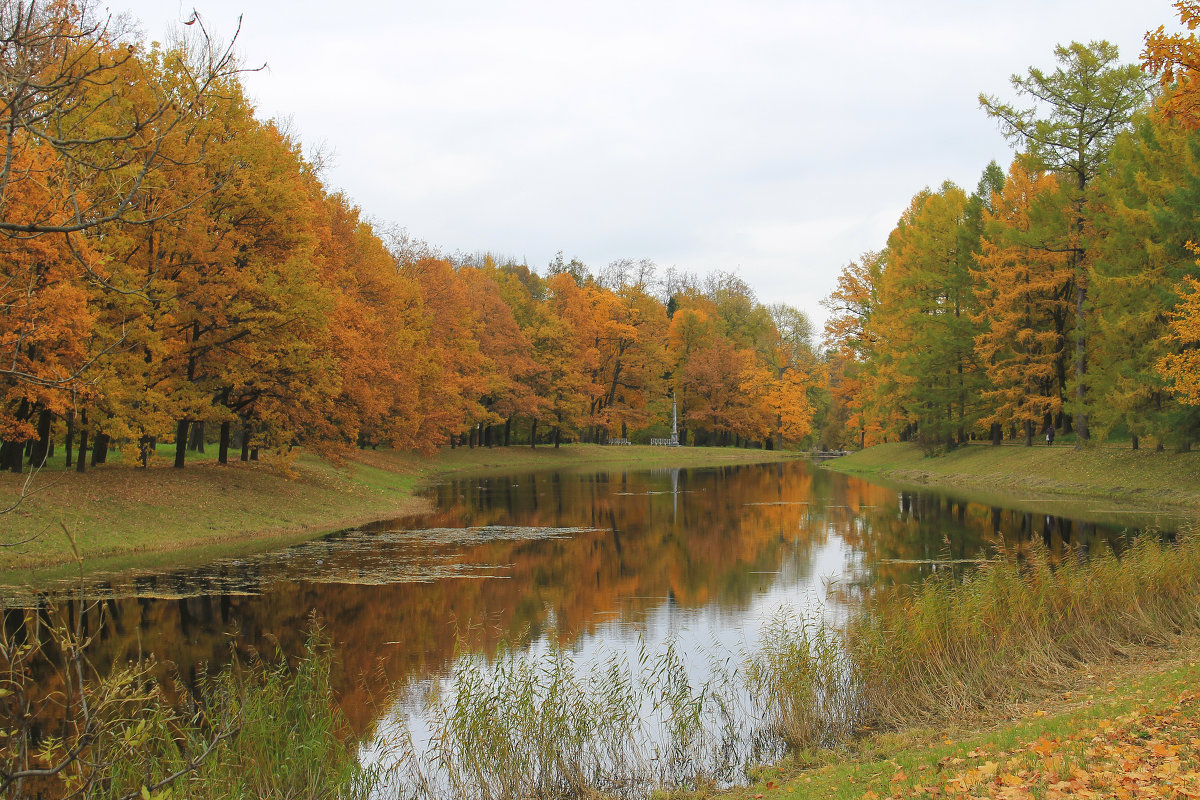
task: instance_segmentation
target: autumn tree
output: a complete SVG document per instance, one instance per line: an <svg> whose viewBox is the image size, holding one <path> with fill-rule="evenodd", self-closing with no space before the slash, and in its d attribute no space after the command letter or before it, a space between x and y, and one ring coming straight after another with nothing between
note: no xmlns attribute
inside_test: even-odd
<svg viewBox="0 0 1200 800"><path fill-rule="evenodd" d="M1194 32L1200 24L1200 0L1177 0L1174 4L1184 25L1190 33L1167 33L1164 26L1146 34L1142 60L1145 70L1157 76L1165 94L1158 105L1163 114L1178 121L1190 130L1200 127L1200 44Z"/></svg>
<svg viewBox="0 0 1200 800"><path fill-rule="evenodd" d="M895 418L905 425L901 433L919 436L924 443L961 444L974 420L975 387L980 376L974 359L975 301L970 273L972 254L959 236L966 217L968 197L958 186L948 182L935 193L927 190L916 196L888 240L888 268L881 276L879 309L872 318L872 336L883 345L877 349L886 381L881 388L893 404Z"/></svg>
<svg viewBox="0 0 1200 800"><path fill-rule="evenodd" d="M982 421L993 426L1017 425L1024 431L1026 445L1032 444L1033 435L1062 412L1066 380L1066 334L1074 308L1072 301L1075 272L1068 253L1044 247L1043 225L1060 225L1063 208L1058 202L1058 180L1054 174L1029 170L1024 159L1015 160L1002 190L994 199L994 208L985 214L982 246L973 275L979 304L977 322L987 325L976 335L975 346L979 360L990 377L990 386L983 391L982 400L987 411Z"/></svg>
<svg viewBox="0 0 1200 800"><path fill-rule="evenodd" d="M1200 291L1200 280L1190 276L1183 278L1184 294L1182 300L1171 316L1169 337L1177 344L1176 352L1164 355L1156 364L1158 371L1169 383L1172 390L1182 402L1192 407L1200 406L1200 347Z"/></svg>
<svg viewBox="0 0 1200 800"><path fill-rule="evenodd" d="M707 352L719 335L717 324L718 311L714 302L694 290L686 293L678 292L670 298L673 308L669 326L667 349L672 394L681 415L680 442L687 444L693 403L690 387L683 379L689 364L703 352Z"/></svg>
<svg viewBox="0 0 1200 800"><path fill-rule="evenodd" d="M775 330L775 343L769 355L769 365L774 374L765 399L774 414L775 447L782 448L785 440L797 441L811 434L818 408L826 404L824 372L812 345L812 324L806 315L798 309L781 303L766 307Z"/></svg>
<svg viewBox="0 0 1200 800"><path fill-rule="evenodd" d="M874 354L874 343L869 334L871 316L878 303L878 291L883 272L884 252L866 251L858 260L849 262L838 276L835 290L821 302L829 311L823 335L823 347L829 355L827 359L831 405L827 418L846 430L848 439L860 447L881 440L882 433L874 420L868 425L868 414L864 413L864 401L871 394L865 382L865 371ZM828 444L839 447L847 443L840 433L834 433Z"/></svg>
<svg viewBox="0 0 1200 800"><path fill-rule="evenodd" d="M1199 420L1194 409L1175 402L1156 364L1180 348L1180 341L1168 331L1168 319L1187 290L1183 278L1197 274L1196 257L1189 247L1200 211L1200 135L1157 110L1136 119L1134 129L1115 144L1107 173L1099 180L1094 225L1105 234L1098 241L1092 273L1096 323L1096 349L1100 356L1093 383L1106 400L1096 414L1102 430L1128 434L1135 449L1143 436L1184 446L1197 434Z"/></svg>
<svg viewBox="0 0 1200 800"><path fill-rule="evenodd" d="M1060 176L1059 188L1063 194L1062 202L1072 210L1064 228L1047 239L1044 246L1068 253L1075 273L1074 388L1075 429L1080 441L1088 440L1087 349L1088 327L1086 308L1088 286L1088 243L1085 230L1092 198L1088 187L1099 172L1116 136L1126 128L1134 112L1144 104L1147 96L1147 82L1136 65L1120 65L1117 47L1101 40L1086 45L1076 42L1054 49L1058 65L1052 73L1031 66L1026 76L1012 75L1011 82L1016 93L1033 101L1032 107L1018 107L987 95L979 95L982 108L1000 122L1001 130L1030 160L1029 169L1053 171Z"/></svg>
<svg viewBox="0 0 1200 800"><path fill-rule="evenodd" d="M125 31L88 1L42 3L18 1L0 3L0 63L5 64L5 79L0 82L0 116L4 121L4 149L0 167L0 233L11 236L77 233L112 221L146 222L138 210L138 196L171 159L160 145L170 136L191 134L218 86L239 72L232 41L224 47L212 39L201 23L167 52L181 80L164 85ZM66 204L15 210L15 193L25 183L38 183ZM37 162L25 157L32 149L41 153ZM154 95L151 104L143 101L147 90Z"/></svg>
<svg viewBox="0 0 1200 800"><path fill-rule="evenodd" d="M31 462L40 467L46 459L53 418L71 412L76 396L87 388L89 366L92 359L88 344L96 329L87 286L79 277L79 259L96 264L96 254L84 243L73 251L62 237L41 236L28 239L0 238L0 441L0 468L21 472L26 441L36 437L38 444ZM55 204L45 187L28 181L10 190L10 217L20 220L23 209L33 215L44 214ZM21 160L38 158L38 151L21 153ZM17 169L34 169L18 162ZM70 209L60 209L65 218Z"/></svg>

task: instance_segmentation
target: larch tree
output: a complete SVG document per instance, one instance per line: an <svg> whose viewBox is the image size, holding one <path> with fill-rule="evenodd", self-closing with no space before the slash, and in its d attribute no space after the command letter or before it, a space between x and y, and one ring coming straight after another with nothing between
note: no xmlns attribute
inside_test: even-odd
<svg viewBox="0 0 1200 800"><path fill-rule="evenodd" d="M1002 191L1005 181L1004 171L993 160L985 169L974 193L969 197L963 221L959 228L959 242L960 257L966 261L969 273L975 269L982 247L986 215L995 212L995 201ZM977 364L970 383L970 391L975 395L982 395L990 386L991 376L981 364ZM979 315L980 306L978 296L969 312L976 315L974 319L976 341L988 324L987 315ZM1002 438L1002 424L992 419L989 432L993 444L1000 445ZM981 419L988 414L988 410L981 402L976 414ZM974 286L974 275L970 277Z"/></svg>
<svg viewBox="0 0 1200 800"><path fill-rule="evenodd" d="M1180 340L1169 331L1168 320L1186 289L1182 279L1199 274L1194 253L1188 248L1200 219L1200 135L1157 110L1136 119L1134 130L1117 141L1110 159L1111 169L1099 180L1094 225L1104 233L1096 246L1092 271L1096 324L1096 348L1100 358L1094 374L1094 386L1106 399L1096 415L1102 429L1129 435L1136 450L1141 436L1186 447L1200 432L1197 409L1177 403L1155 364L1180 349Z"/></svg>
<svg viewBox="0 0 1200 800"><path fill-rule="evenodd" d="M881 440L882 432L876 423L868 424L869 415L864 413L864 400L869 393L864 381L864 372L874 353L874 344L868 332L872 314L878 304L878 290L883 272L884 252L867 250L858 260L847 264L837 278L836 288L822 303L829 311L823 335L823 346L828 353L829 389L831 396L830 416L846 429L848 440L861 447ZM826 444L839 447L846 443L839 434Z"/></svg>
<svg viewBox="0 0 1200 800"><path fill-rule="evenodd" d="M1172 314L1170 320L1170 336L1177 345L1177 351L1163 356L1156 365L1159 372L1169 383L1173 392L1179 397L1180 401L1190 406L1200 406L1200 326L1200 280L1189 276L1182 280L1184 294L1180 303Z"/></svg>
<svg viewBox="0 0 1200 800"><path fill-rule="evenodd" d="M1058 65L1051 73L1032 66L1026 76L1012 75L1011 82L1017 94L1034 102L1031 107L1020 107L980 94L980 104L989 115L998 119L1003 133L1030 159L1030 169L1052 171L1059 175L1064 204L1072 210L1064 228L1046 239L1045 247L1068 253L1075 273L1075 315L1073 376L1075 429L1081 443L1089 439L1087 379L1088 319L1086 309L1088 286L1088 243L1086 230L1092 197L1088 187L1099 173L1116 136L1128 126L1133 114L1147 102L1148 82L1137 65L1120 65L1118 49L1108 42L1074 43L1054 49Z"/></svg>
<svg viewBox="0 0 1200 800"><path fill-rule="evenodd" d="M1073 313L1072 292L1075 270L1069 253L1045 248L1036 208L1040 202L1049 207L1051 214L1063 212L1057 201L1058 179L1052 174L1028 169L1024 160L1016 159L1000 194L994 198L994 209L984 215L985 233L973 276L980 305L977 320L987 325L976 335L975 348L980 363L990 376L990 386L981 394L987 413L982 422L992 425L1017 425L1023 429L1027 445L1032 443L1032 436L1062 411L1066 371L1065 331Z"/></svg>
<svg viewBox="0 0 1200 800"><path fill-rule="evenodd" d="M965 220L968 198L961 188L947 182L935 193L927 191L917 195L888 240L888 270L883 273L880 294L883 325L875 330L887 334L891 380L899 413L914 434L928 446L961 444L974 421L972 409L977 372L973 344L976 323L973 318L975 303L970 274L970 252L964 250L959 231Z"/></svg>
<svg viewBox="0 0 1200 800"><path fill-rule="evenodd" d="M1194 32L1200 24L1200 0L1177 0L1174 4L1188 33L1168 33L1163 26L1146 34L1142 61L1145 71L1158 76L1164 95L1157 106L1167 117L1174 118L1190 129L1200 128L1200 42Z"/></svg>

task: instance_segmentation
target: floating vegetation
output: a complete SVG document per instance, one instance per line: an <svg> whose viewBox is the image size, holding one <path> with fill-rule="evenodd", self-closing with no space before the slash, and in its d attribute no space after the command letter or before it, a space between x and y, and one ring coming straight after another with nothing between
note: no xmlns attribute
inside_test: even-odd
<svg viewBox="0 0 1200 800"><path fill-rule="evenodd" d="M419 528L386 531L352 530L254 556L218 560L199 568L146 577L94 583L88 587L89 596L99 599L135 597L175 600L204 595L219 594L231 596L259 594L280 582L361 585L426 582L451 579L507 578L508 564L479 564L462 561L462 547L504 541L546 540L593 532L591 527L548 527L509 525ZM47 593L13 588L0 598L0 608L30 608L44 601ZM65 579L61 584L64 591L75 587Z"/></svg>

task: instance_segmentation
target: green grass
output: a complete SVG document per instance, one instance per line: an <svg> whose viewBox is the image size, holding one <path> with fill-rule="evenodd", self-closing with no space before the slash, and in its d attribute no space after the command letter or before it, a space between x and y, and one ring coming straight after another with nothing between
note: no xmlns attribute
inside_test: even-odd
<svg viewBox="0 0 1200 800"><path fill-rule="evenodd" d="M996 448L987 443L973 443L940 456L926 457L916 444L894 443L875 446L823 464L828 469L892 482L900 485L949 487L984 495L1065 496L1098 498L1144 508L1180 507L1192 511L1200 504L1200 453L1157 452L1147 449L1135 451L1116 445L1093 445L1077 450L1069 446L1037 444L1029 448L1009 443Z"/></svg>
<svg viewBox="0 0 1200 800"><path fill-rule="evenodd" d="M27 482L32 491L16 509L0 517L4 548L0 546L0 583L31 584L76 573L76 551L88 571L182 565L275 548L343 528L427 509L428 505L414 494L420 485L451 475L475 475L521 470L641 469L672 466L702 466L795 458L796 453L720 448L601 447L594 445L445 450L432 457L392 451L354 451L340 466L307 454L286 463L236 462L223 466L215 462L215 447L180 471L166 458L156 458L147 471L123 462L120 451L110 451L109 463L80 474L65 469L60 455L38 476L0 474L0 508L16 501Z"/></svg>

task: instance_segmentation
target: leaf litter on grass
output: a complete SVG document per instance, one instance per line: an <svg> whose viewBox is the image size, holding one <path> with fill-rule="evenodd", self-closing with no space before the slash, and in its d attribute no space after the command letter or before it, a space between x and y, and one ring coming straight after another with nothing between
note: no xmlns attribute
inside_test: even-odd
<svg viewBox="0 0 1200 800"><path fill-rule="evenodd" d="M1200 798L1200 691L1188 690L1167 707L1150 711L1143 708L1113 719L1103 719L1066 737L1043 736L1016 749L991 753L982 748L966 753L967 758L947 757L938 762L935 780L915 779L900 772L893 776L891 788L884 796L872 790L863 795L864 800L912 798L994 798L998 800L1076 798ZM982 761L967 767L970 760Z"/></svg>

